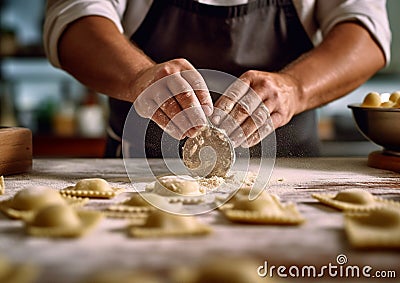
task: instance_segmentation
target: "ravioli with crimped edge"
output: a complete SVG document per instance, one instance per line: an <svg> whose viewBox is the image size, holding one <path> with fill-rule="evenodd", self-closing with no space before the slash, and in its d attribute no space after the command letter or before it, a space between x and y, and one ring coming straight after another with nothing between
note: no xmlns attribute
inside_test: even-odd
<svg viewBox="0 0 400 283"><path fill-rule="evenodd" d="M381 206L367 212L345 212L345 231L351 245L358 248L381 248L385 247L390 248L400 248L400 209L392 206Z"/></svg>
<svg viewBox="0 0 400 283"><path fill-rule="evenodd" d="M270 224L293 225L297 225L303 223L305 220L297 209L296 205L292 203L283 205L279 200L278 197L264 191L254 200L250 201L248 197L244 196L238 195L230 202L228 207L221 209L222 212L230 221L235 222L253 224Z"/></svg>
<svg viewBox="0 0 400 283"><path fill-rule="evenodd" d="M324 204L339 210L346 210L367 211L373 209L378 206L387 205L391 205L400 207L400 203L391 200L387 200L373 195L366 190L362 189L348 189L339 192L335 194L312 194L312 197Z"/></svg>
<svg viewBox="0 0 400 283"><path fill-rule="evenodd" d="M168 198L170 202L181 202L185 204L196 204L204 201L203 197L207 191L206 192L206 188L202 187L197 180L189 176L165 175L167 176L163 176L157 177L156 181L146 187L146 191L162 196L164 196Z"/></svg>
<svg viewBox="0 0 400 283"><path fill-rule="evenodd" d="M131 197L119 203L112 205L110 205L104 213L107 217L116 218L140 218L147 217L148 213L158 208L170 211L179 212L182 208L182 203L170 203L168 199L165 197L150 193L134 193Z"/></svg>
<svg viewBox="0 0 400 283"><path fill-rule="evenodd" d="M162 237L181 237L196 236L208 234L212 231L209 226L198 221L196 217L192 216L185 216L168 213L160 210L155 210L150 213L144 225L139 227L132 226L129 230L129 235L136 237L149 237L153 238Z"/></svg>
<svg viewBox="0 0 400 283"><path fill-rule="evenodd" d="M105 180L101 178L87 178L78 181L75 186L70 186L61 190L60 192L65 195L84 197L93 198L112 198L124 191L124 188L119 188L111 187L109 183Z"/></svg>
<svg viewBox="0 0 400 283"><path fill-rule="evenodd" d="M39 210L31 221L26 222L27 233L33 236L40 237L79 237L84 235L96 225L102 217L101 213L95 211L81 210L77 210L69 206L61 204L47 206Z"/></svg>
<svg viewBox="0 0 400 283"><path fill-rule="evenodd" d="M26 220L32 217L36 211L44 207L49 205L60 204L67 204L73 206L80 206L85 204L89 199L79 198L75 197L63 196L56 190L49 187L41 186L32 186L20 190L10 199L0 202L0 210L9 217L13 219L22 219Z"/></svg>
<svg viewBox="0 0 400 283"><path fill-rule="evenodd" d="M178 196L176 195L185 196L197 196L204 195L206 191L200 187L199 183L194 179L188 176L181 176L170 175L158 177L154 184L153 193L165 196Z"/></svg>

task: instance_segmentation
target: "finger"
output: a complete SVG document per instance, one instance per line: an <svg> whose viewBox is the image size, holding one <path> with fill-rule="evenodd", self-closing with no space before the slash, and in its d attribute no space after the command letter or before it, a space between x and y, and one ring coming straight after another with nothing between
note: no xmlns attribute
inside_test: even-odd
<svg viewBox="0 0 400 283"><path fill-rule="evenodd" d="M157 109L151 118L154 122L155 122L166 132L174 138L179 140L180 139L184 136L184 134L170 119L161 109Z"/></svg>
<svg viewBox="0 0 400 283"><path fill-rule="evenodd" d="M193 108L186 109L191 111L189 112L182 110L179 104L176 100L175 98L171 97L165 102L160 106L160 109L167 115L169 119L175 121L176 124L179 125L182 130L185 133L184 136L188 136L193 137L201 126L198 126L192 127L193 125L189 122L190 121L186 118L197 114L193 114ZM179 119L177 115L182 111L186 112L186 116L184 115L180 118Z"/></svg>
<svg viewBox="0 0 400 283"><path fill-rule="evenodd" d="M186 117L184 118L191 117L197 117L201 116L201 115L205 117L204 113L201 107L197 106L198 107L192 107L181 110L181 111L178 115L173 118L174 123L176 118L177 120L179 116ZM185 134L189 137L195 137L200 129L204 128L204 126L208 124L206 120L206 123L201 120L196 120L196 122L190 124L189 127L184 128L188 132Z"/></svg>
<svg viewBox="0 0 400 283"><path fill-rule="evenodd" d="M186 80L194 91L197 98L206 116L210 116L212 114L213 110L213 103L206 83L201 75L198 71L194 69L195 70L190 70L181 72L181 76Z"/></svg>
<svg viewBox="0 0 400 283"><path fill-rule="evenodd" d="M169 97L166 101L162 102L158 101L155 102L160 104L157 105L160 105L159 108L160 109L171 119L176 115L182 110L179 104L174 97Z"/></svg>
<svg viewBox="0 0 400 283"><path fill-rule="evenodd" d="M251 147L257 144L274 131L274 114L271 114L271 118L254 132L248 137L246 141L241 144L242 147L247 148Z"/></svg>
<svg viewBox="0 0 400 283"><path fill-rule="evenodd" d="M217 101L215 104L215 108L222 110L212 114L211 120L214 125L218 126L226 117L234 107L237 102L246 94L250 86L248 82L244 80L238 79L233 83L232 83L224 93Z"/></svg>
<svg viewBox="0 0 400 283"><path fill-rule="evenodd" d="M257 108L262 102L259 96L251 89L236 103L236 104L232 110L229 114L230 118L231 116L235 122L234 124L231 123L232 119L224 119L220 124L220 128L224 129L227 133L229 135L236 130L237 126L242 124Z"/></svg>
<svg viewBox="0 0 400 283"><path fill-rule="evenodd" d="M173 75L168 79L167 84L170 91L176 100L179 104L182 110L187 110L185 112L187 119L191 122L192 127L206 125L207 121L205 114L201 107L200 103L195 94L190 84L178 73Z"/></svg>
<svg viewBox="0 0 400 283"><path fill-rule="evenodd" d="M162 90L160 86L160 88L156 94L153 98L153 104L157 106L157 109L152 113L154 113L158 110L160 110L167 116L169 120L173 120L175 125L179 127L180 131L184 133L188 131L192 126L189 120L183 115L177 116L182 110L179 104L172 95L172 94L165 86Z"/></svg>
<svg viewBox="0 0 400 283"><path fill-rule="evenodd" d="M153 95L150 95L151 91L146 90L140 94L134 102L133 105L137 113L142 117L147 118L151 118L158 108L158 104L153 102L155 101L152 98ZM158 96L157 94L154 96ZM153 92L156 93L158 92Z"/></svg>
<svg viewBox="0 0 400 283"><path fill-rule="evenodd" d="M268 109L262 102L253 113L241 124L240 128L236 129L229 137L231 138L232 142L236 147L242 145L246 140L249 137L265 124L272 122L268 121L270 118L270 114Z"/></svg>

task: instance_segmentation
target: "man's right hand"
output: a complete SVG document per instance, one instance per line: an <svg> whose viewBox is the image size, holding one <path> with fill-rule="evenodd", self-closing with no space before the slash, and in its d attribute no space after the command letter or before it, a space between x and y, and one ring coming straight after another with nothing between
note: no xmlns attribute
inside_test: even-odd
<svg viewBox="0 0 400 283"><path fill-rule="evenodd" d="M213 113L213 104L206 84L200 73L185 59L176 59L160 64L156 64L151 67L145 69L136 76L131 85L132 95L135 99L134 104L135 109L140 116L151 119L169 134L176 139L181 139L186 136L193 137L199 128L208 124L206 117Z"/></svg>

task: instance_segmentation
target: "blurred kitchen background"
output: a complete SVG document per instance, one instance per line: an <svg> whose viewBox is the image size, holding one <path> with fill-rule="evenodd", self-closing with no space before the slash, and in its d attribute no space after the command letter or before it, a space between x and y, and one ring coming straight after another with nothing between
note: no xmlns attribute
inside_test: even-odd
<svg viewBox="0 0 400 283"><path fill-rule="evenodd" d="M0 14L1 35L0 48L1 65L0 74L0 126L21 126L29 128L33 133L33 157L102 157L105 142L105 126L107 118L107 108L106 97L86 88L66 73L52 67L46 59L42 45L42 28L44 13L45 0L0 0L1 9ZM322 142L322 155L327 156L365 156L370 152L379 148L359 134L352 119L352 115L347 104L361 102L368 92L373 91L389 93L400 89L400 11L400 0L388 0L387 3L393 36L392 47L392 61L389 67L381 71L362 86L345 97L319 109L319 129Z"/></svg>

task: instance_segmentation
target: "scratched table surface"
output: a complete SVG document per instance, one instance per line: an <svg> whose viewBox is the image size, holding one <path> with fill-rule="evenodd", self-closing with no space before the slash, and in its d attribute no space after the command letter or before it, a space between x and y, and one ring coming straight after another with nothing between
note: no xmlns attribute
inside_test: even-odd
<svg viewBox="0 0 400 283"><path fill-rule="evenodd" d="M340 255L347 257L347 265L371 266L374 271L395 271L397 276L396 280L382 279L382 282L399 282L400 274L400 256L399 249L384 249L362 250L352 248L347 240L343 225L343 216L341 212L319 204L310 194L318 192L335 192L349 188L363 188L380 197L400 201L400 174L388 171L366 167L366 158L300 158L296 159L277 159L268 185L267 190L278 195L283 202L295 202L307 222L299 226L257 225L234 224L228 221L216 210L196 216L202 221L211 225L213 232L207 236L178 238L142 239L129 237L126 231L127 220L104 218L93 231L81 238L75 239L58 239L36 238L27 235L22 222L11 220L0 214L0 255L13 263L28 263L37 267L39 273L37 282L80 282L99 271L120 269L141 270L149 270L155 273L181 267L195 268L213 257L222 256L237 258L252 258L258 265L253 267L255 273L258 266L267 263L275 266L338 265L336 258ZM5 177L5 194L0 196L0 201L10 198L20 189L34 185L47 185L56 189L61 189L74 184L82 178L103 177L114 186L125 187L127 192L114 199L108 200L92 200L85 206L94 208L120 201L135 189L127 175L123 161L118 159L38 159L33 161L33 170L29 173ZM329 282L337 280L348 282L359 282L355 279L327 276L323 279ZM146 161L137 159L137 179L144 177L140 168ZM288 282L309 282L309 278L305 280L291 278ZM369 282L378 282L376 278L368 278Z"/></svg>

